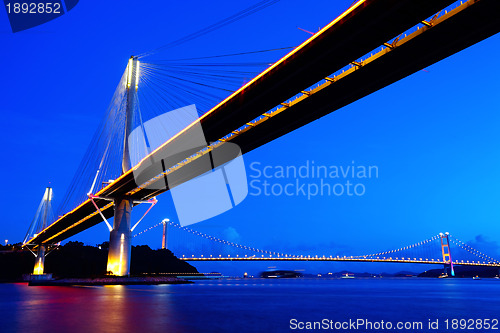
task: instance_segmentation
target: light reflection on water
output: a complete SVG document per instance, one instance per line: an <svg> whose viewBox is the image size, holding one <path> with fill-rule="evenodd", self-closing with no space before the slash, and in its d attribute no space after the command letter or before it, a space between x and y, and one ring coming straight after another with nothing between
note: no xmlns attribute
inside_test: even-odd
<svg viewBox="0 0 500 333"><path fill-rule="evenodd" d="M500 318L500 303L496 300L500 292L500 280L444 279L414 279L353 279L347 280L281 279L277 280L253 279L202 281L188 285L66 287L29 287L25 284L0 284L0 332L209 332L280 332L289 331L289 322L292 317L302 321L319 321L326 318L338 321L362 318L370 320L401 321L421 321L426 323L428 319L465 318Z"/></svg>

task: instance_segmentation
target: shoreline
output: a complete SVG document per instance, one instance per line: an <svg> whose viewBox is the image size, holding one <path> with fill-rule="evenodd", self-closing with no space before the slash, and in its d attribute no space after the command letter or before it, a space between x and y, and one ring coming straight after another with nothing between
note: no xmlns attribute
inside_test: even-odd
<svg viewBox="0 0 500 333"><path fill-rule="evenodd" d="M187 277L182 278L170 277L108 277L86 278L60 278L48 280L1 280L0 284L10 284L25 283L31 286L92 286L115 285L149 285L172 284L193 284L197 280L216 280L211 278ZM216 279L219 280L244 280L248 281L257 280L266 280L270 281L285 280L329 281L332 280L344 281L349 280L435 280L443 280L436 277L401 276L397 277L392 276L380 277L357 277L350 279L346 279L339 277L308 277L286 278L273 278L253 277L249 278L224 276ZM471 277L449 277L444 280L467 280L472 279ZM498 277L482 277L483 280L498 280Z"/></svg>

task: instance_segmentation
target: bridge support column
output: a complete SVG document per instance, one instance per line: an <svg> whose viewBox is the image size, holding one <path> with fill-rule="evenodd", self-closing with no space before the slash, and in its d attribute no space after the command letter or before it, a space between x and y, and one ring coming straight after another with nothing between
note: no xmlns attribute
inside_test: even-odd
<svg viewBox="0 0 500 333"><path fill-rule="evenodd" d="M131 221L132 201L124 198L114 198L114 205L115 208L113 226L110 236L107 269L108 273L119 276L126 276L130 274L131 238ZM133 129L133 117L136 106L137 92L139 77L139 62L137 57L132 56L129 60L127 68L127 98L125 127L122 163L122 172L125 173L132 167L131 163L128 138Z"/></svg>
<svg viewBox="0 0 500 333"><path fill-rule="evenodd" d="M41 218L42 218L40 230L44 230L48 224L49 214L51 211L52 189L51 187L47 187L44 193L43 199L39 209L41 208L40 213L42 214ZM33 275L41 276L44 275L44 264L46 252L46 245L42 244L38 244L38 248L36 256L36 259L33 272ZM25 242L28 241L29 233L26 237ZM35 217L36 222L37 217Z"/></svg>
<svg viewBox="0 0 500 333"><path fill-rule="evenodd" d="M119 276L126 276L130 274L131 241L131 218L132 204L130 200L123 199L115 199L115 210L114 215L113 228L110 234L107 268L108 273Z"/></svg>
<svg viewBox="0 0 500 333"><path fill-rule="evenodd" d="M44 273L44 264L46 248L45 245L39 245L37 253L36 258L35 264L33 272L34 275L43 275Z"/></svg>

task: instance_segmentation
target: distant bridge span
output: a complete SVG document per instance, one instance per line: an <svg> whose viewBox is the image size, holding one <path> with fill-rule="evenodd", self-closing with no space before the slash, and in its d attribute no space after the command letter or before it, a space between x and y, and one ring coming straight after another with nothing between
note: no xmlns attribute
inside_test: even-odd
<svg viewBox="0 0 500 333"><path fill-rule="evenodd" d="M299 261L318 262L349 262L392 263L417 264L450 265L450 262L435 260L417 259L419 258L407 259L376 259L347 257L307 256L285 257L260 257L256 256L254 257L224 257L181 257L180 260L187 261L200 261L204 262L225 261L241 261L245 262L262 261L277 261L281 262L286 261L291 261L295 262ZM500 267L500 263L467 262L456 260L458 261L453 261L453 265L465 266Z"/></svg>
<svg viewBox="0 0 500 333"><path fill-rule="evenodd" d="M167 235L174 233L173 240L179 240L179 247L171 244L169 248L181 261L214 262L220 261L249 262L268 261L283 262L287 261L294 262L304 261L313 262L348 262L379 263L424 264L450 266L453 273L453 266L500 267L500 261L478 250L447 233L440 233L428 239L398 248L370 254L352 256L336 255L304 255L266 250L232 242L218 237L213 236L168 220L165 220L135 235L135 237L163 225L163 245L165 249L168 242ZM206 245L214 245L225 246L225 251L220 248L207 249ZM187 248L192 250L194 254L188 254ZM188 235L192 236L189 240L184 237ZM230 248L234 252L227 252ZM202 253L199 249L205 249Z"/></svg>

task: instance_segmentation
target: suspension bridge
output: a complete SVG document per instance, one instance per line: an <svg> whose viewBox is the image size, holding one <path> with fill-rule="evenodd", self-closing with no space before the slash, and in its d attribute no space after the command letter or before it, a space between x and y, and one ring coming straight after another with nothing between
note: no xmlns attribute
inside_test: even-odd
<svg viewBox="0 0 500 333"><path fill-rule="evenodd" d="M329 24L276 61L265 58L284 52L287 48L201 57L147 61L150 53L130 58L103 120L93 139L54 219L46 212L52 195L44 195L45 202L39 210L45 212L42 218L35 218L23 243L37 254L37 273L42 273L45 248L104 221L110 232L110 245L107 270L116 275L128 275L130 270L130 254L132 233L144 216L132 223L132 207L141 204L155 205L157 196L228 162L240 154L244 154L474 44L499 32L500 22L497 17L500 7L498 0L359 0ZM452 257L443 255L438 262L415 256L379 257L373 255L361 257L304 257L300 260L372 261L444 263L453 264ZM167 111L189 106L197 105L188 116L161 116ZM193 256L183 260L236 260L223 258ZM148 120L160 117L164 120L153 127ZM278 260L299 260L296 256L284 255ZM265 260L257 257L235 257L239 260ZM447 246L441 236L442 252ZM497 265L495 261L478 264ZM200 140L200 128L204 136ZM113 216L113 224L107 221ZM235 152L232 145L239 147Z"/></svg>
<svg viewBox="0 0 500 333"><path fill-rule="evenodd" d="M175 253L183 261L276 261L281 262L286 261L359 262L440 265L450 269L452 275L454 275L454 266L500 267L500 261L476 249L448 233L441 233L425 240L395 249L380 252L361 255L315 254L296 254L262 249L229 241L179 224L169 220L165 220L152 226L133 236L138 237L163 225L163 248L167 247Z"/></svg>

